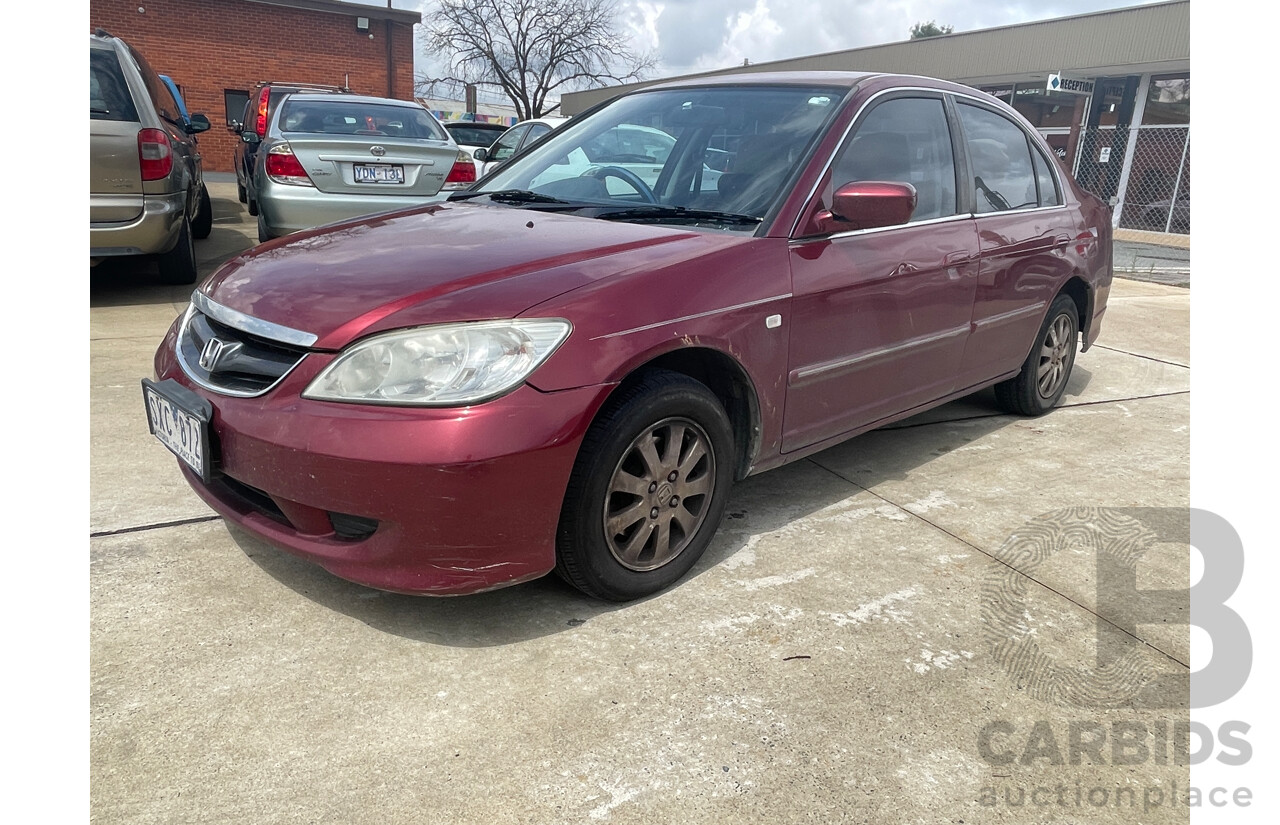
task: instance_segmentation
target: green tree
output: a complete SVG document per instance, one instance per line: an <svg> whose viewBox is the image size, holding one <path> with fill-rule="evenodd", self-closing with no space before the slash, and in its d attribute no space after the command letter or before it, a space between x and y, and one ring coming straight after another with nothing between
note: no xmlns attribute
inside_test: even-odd
<svg viewBox="0 0 1280 825"><path fill-rule="evenodd" d="M949 25L945 25L939 26L935 21L931 20L927 22L914 24L911 28L910 33L910 39L920 39L950 34L954 31L953 27Z"/></svg>
<svg viewBox="0 0 1280 825"><path fill-rule="evenodd" d="M619 0L439 0L425 8L423 41L427 52L447 67L444 77L417 77L414 89L420 97L433 97L440 88L456 90L469 84L499 90L511 99L521 120L542 116L556 109L560 92L641 79L656 63L654 56L635 52L631 47L631 38L620 24Z"/></svg>

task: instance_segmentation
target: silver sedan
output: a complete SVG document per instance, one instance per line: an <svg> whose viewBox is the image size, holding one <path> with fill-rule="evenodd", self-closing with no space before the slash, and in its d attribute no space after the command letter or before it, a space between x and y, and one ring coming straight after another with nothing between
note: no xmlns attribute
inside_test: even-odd
<svg viewBox="0 0 1280 825"><path fill-rule="evenodd" d="M342 94L302 94L285 97L278 106L256 157L254 180L259 204L258 229L259 241L355 217L443 200L453 191L467 188L477 177L474 163L425 107L410 101Z"/></svg>

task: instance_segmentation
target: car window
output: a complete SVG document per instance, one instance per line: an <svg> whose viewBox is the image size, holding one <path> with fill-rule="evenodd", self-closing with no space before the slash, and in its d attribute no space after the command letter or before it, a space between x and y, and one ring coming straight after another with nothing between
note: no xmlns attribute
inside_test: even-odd
<svg viewBox="0 0 1280 825"><path fill-rule="evenodd" d="M289 97L280 110L278 125L281 132L327 134L354 134L445 141L449 136L428 111L419 108L355 101L327 101L311 99L304 95Z"/></svg>
<svg viewBox="0 0 1280 825"><path fill-rule="evenodd" d="M911 218L912 222L950 216L957 213L957 192L955 166L950 132L943 103L940 98L893 98L877 105L863 120L836 157L824 195L825 203L832 203L834 189L851 182L873 180L911 183L917 191L917 206Z"/></svg>
<svg viewBox="0 0 1280 825"><path fill-rule="evenodd" d="M1039 151L1033 151L1032 156L1035 169L1039 196L1038 202L1040 206L1053 206L1062 204L1061 194L1058 190L1055 178L1051 172L1048 162Z"/></svg>
<svg viewBox="0 0 1280 825"><path fill-rule="evenodd" d="M90 119L133 122L138 120L137 112L116 54L112 51L100 49L90 49Z"/></svg>
<svg viewBox="0 0 1280 825"><path fill-rule="evenodd" d="M1036 206L1040 203L1032 160L1032 155L1027 136L1019 126L1004 116L988 109L968 104L961 103L958 107L966 135L966 141L972 166L973 184L976 194L976 212L984 213Z"/></svg>
<svg viewBox="0 0 1280 825"><path fill-rule="evenodd" d="M522 139L529 129L528 125L520 126L518 125L509 130L494 143L489 152L487 160L492 161L503 161L510 158L514 154Z"/></svg>
<svg viewBox="0 0 1280 825"><path fill-rule="evenodd" d="M488 147L494 142L495 138L502 134L502 130L495 130L472 126L458 126L454 125L447 128L450 133L458 143L463 145Z"/></svg>
<svg viewBox="0 0 1280 825"><path fill-rule="evenodd" d="M524 141L522 145L526 145L531 144L546 134L553 130L547 124L536 123L531 125Z"/></svg>

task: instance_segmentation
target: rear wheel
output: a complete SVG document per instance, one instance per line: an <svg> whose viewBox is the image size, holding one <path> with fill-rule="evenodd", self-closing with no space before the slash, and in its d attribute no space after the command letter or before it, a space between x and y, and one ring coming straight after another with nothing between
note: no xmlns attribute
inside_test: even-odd
<svg viewBox="0 0 1280 825"><path fill-rule="evenodd" d="M207 239L211 233L213 218L211 200L205 185L201 184L200 191L197 198L197 206L195 214L192 219L192 234L195 239Z"/></svg>
<svg viewBox="0 0 1280 825"><path fill-rule="evenodd" d="M1017 376L995 386L996 398L1001 407L1009 412L1030 416L1042 415L1056 405L1064 394L1074 363L1079 326L1078 311L1075 303L1068 295L1060 294L1054 299L1030 353Z"/></svg>
<svg viewBox="0 0 1280 825"><path fill-rule="evenodd" d="M247 204L247 192L244 184L237 182L237 197L239 202L243 204Z"/></svg>
<svg viewBox="0 0 1280 825"><path fill-rule="evenodd" d="M566 493L557 538L557 574L583 592L602 599L622 601L648 596L671 585L691 569L710 543L720 523L732 483L733 443L731 425L719 401L703 384L676 373L655 370L610 403L592 425L585 438Z"/></svg>
<svg viewBox="0 0 1280 825"><path fill-rule="evenodd" d="M273 237L268 228L265 219L259 209L257 216L257 225L258 241L262 243L272 239Z"/></svg>
<svg viewBox="0 0 1280 825"><path fill-rule="evenodd" d="M158 260L160 280L166 284L185 285L194 283L197 277L197 271L190 219L184 217L177 244L169 251L158 256Z"/></svg>

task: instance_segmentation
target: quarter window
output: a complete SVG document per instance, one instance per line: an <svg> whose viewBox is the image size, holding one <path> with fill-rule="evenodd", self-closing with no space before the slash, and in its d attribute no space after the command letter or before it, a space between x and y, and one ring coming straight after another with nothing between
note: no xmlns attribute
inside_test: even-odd
<svg viewBox="0 0 1280 825"><path fill-rule="evenodd" d="M957 211L955 167L950 134L942 101L936 98L895 98L879 104L867 116L837 157L825 196L826 203L831 203L834 189L851 182L869 180L907 182L916 188L918 199L917 207L911 218L912 222L954 215Z"/></svg>
<svg viewBox="0 0 1280 825"><path fill-rule="evenodd" d="M1032 153L1027 136L1021 128L1003 116L988 109L961 103L958 107L965 132L972 168L976 212L985 213L1038 206L1041 202L1037 187L1037 176L1033 168Z"/></svg>

